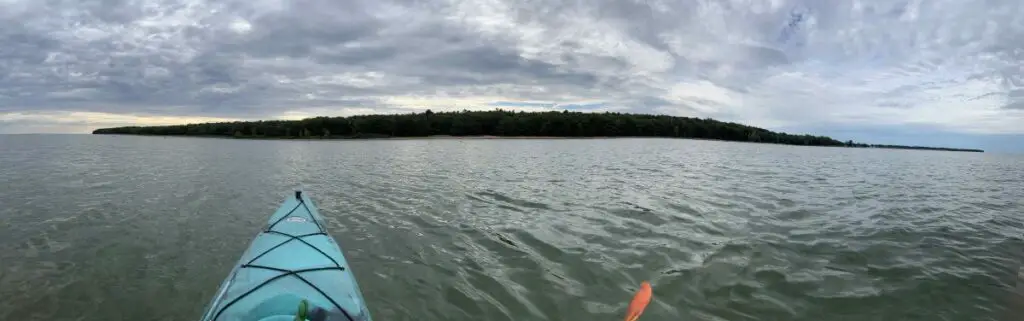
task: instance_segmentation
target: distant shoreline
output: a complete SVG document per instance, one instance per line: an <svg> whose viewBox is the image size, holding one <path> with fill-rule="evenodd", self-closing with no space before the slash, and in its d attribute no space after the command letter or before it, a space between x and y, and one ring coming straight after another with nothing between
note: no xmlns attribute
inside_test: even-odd
<svg viewBox="0 0 1024 321"><path fill-rule="evenodd" d="M157 136L179 136L269 140L347 140L370 139L597 139L620 138L676 138L804 146L901 149L969 152L985 152L979 149L871 144L849 141L843 142L826 136L800 135L777 132L746 125L709 119L644 114L560 112L513 112L498 109L493 111L470 111L434 113L429 110L418 114L402 114L368 115L345 117L318 117L299 120L246 121L158 126L134 126L97 129L92 134L111 134Z"/></svg>
<svg viewBox="0 0 1024 321"><path fill-rule="evenodd" d="M981 150L929 147L918 148L912 147L893 147L869 146L865 147L835 146L800 145L773 143L738 141L733 141L709 138L668 137L648 136L601 136L579 137L557 136L495 136L491 135L481 136L458 136L444 135L397 137L355 137L351 136L311 137L261 137L243 136L239 137L211 135L161 135L139 134L94 134L96 135L125 136L164 137L246 140L290 141L328 141L393 140L487 140L495 139L500 140L578 140L601 139L677 139L721 142L791 146L846 148L918 150L963 152L970 152L985 153Z"/></svg>

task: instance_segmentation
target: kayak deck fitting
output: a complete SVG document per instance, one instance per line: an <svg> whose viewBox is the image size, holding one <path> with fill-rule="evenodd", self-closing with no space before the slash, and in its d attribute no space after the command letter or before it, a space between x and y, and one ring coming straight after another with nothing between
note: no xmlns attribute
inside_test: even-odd
<svg viewBox="0 0 1024 321"><path fill-rule="evenodd" d="M220 287L204 313L202 321L228 320L291 321L372 321L356 281L339 246L324 228L324 222L312 201L300 191L296 191L294 197L289 197L269 219L267 227L257 235Z"/></svg>

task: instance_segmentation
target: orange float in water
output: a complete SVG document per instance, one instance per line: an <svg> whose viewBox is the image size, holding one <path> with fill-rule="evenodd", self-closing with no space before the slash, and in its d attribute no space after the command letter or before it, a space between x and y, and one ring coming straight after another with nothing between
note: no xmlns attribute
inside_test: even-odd
<svg viewBox="0 0 1024 321"><path fill-rule="evenodd" d="M641 283L640 289L635 294L628 307L627 313L625 317L625 321L636 321L649 303L652 297L652 289L650 285L647 281Z"/></svg>

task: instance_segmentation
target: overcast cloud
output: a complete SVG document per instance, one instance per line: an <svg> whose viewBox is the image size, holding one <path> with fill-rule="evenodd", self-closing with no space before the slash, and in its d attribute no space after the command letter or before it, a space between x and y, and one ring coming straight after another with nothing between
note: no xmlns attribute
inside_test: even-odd
<svg viewBox="0 0 1024 321"><path fill-rule="evenodd" d="M168 123L225 119L284 118L425 110L493 108L607 110L709 117L773 128L885 126L907 126L974 135L1024 134L1024 0L720 0L716 1L508 0L239 0L0 0L0 132L41 131L82 131L107 125Z"/></svg>

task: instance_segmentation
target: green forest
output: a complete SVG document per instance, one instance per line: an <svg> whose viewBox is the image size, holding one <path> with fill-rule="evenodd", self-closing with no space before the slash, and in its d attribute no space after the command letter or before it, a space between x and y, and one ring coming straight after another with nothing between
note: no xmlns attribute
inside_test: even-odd
<svg viewBox="0 0 1024 321"><path fill-rule="evenodd" d="M228 122L142 127L137 126L97 129L92 134L160 135L253 138L304 139L322 139L451 136L555 137L667 137L797 145L922 149L981 152L981 150L932 147L864 144L851 141L843 142L826 136L800 135L782 133L736 123L697 118L623 113L590 113L565 111L537 112L516 112L498 109L491 111L473 111L433 112L428 110L423 113L372 115L341 117L318 117L299 120L273 120Z"/></svg>

